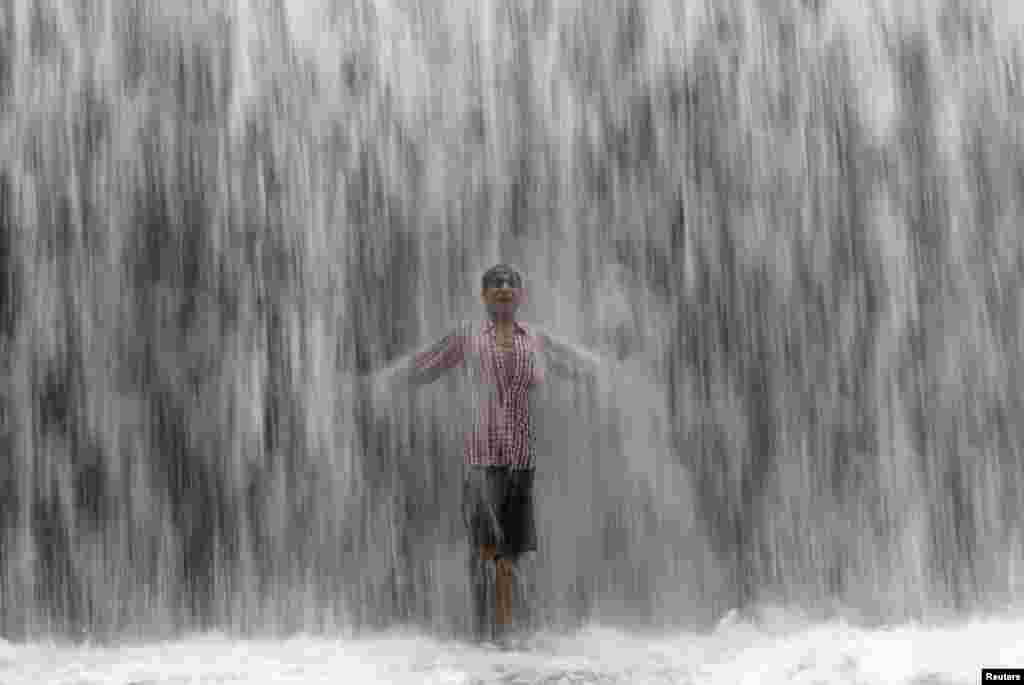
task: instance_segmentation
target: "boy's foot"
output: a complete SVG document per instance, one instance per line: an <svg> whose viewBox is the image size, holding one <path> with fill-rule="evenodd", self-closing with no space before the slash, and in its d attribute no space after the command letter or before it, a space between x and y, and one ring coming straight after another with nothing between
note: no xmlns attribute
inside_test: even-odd
<svg viewBox="0 0 1024 685"><path fill-rule="evenodd" d="M520 651L524 649L524 644L522 640L513 636L507 635L496 637L494 644L496 648L502 651Z"/></svg>
<svg viewBox="0 0 1024 685"><path fill-rule="evenodd" d="M518 626L512 625L503 626L497 625L495 629L494 641L497 646L504 651L529 649L530 632Z"/></svg>

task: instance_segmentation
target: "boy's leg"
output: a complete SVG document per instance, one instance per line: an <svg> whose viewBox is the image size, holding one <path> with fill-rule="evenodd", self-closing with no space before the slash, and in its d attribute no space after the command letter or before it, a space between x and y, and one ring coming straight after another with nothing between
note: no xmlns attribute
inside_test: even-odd
<svg viewBox="0 0 1024 685"><path fill-rule="evenodd" d="M507 627L512 621L512 609L514 570L514 563L512 559L502 557L497 560L496 567L496 579L495 598L496 602L495 613L495 622L502 627Z"/></svg>
<svg viewBox="0 0 1024 685"><path fill-rule="evenodd" d="M500 626L504 626L510 623L512 618L512 585L514 576L512 567L513 561L507 558L496 558L497 552L497 545L480 545L480 557L482 562L495 561L496 576L495 581L495 622Z"/></svg>
<svg viewBox="0 0 1024 685"><path fill-rule="evenodd" d="M514 620L514 592L517 581L517 566L523 555L536 549L536 534L533 507L533 495L532 490L534 474L532 470L510 471L507 475L501 516L503 536L496 568L496 624L500 627L510 627Z"/></svg>
<svg viewBox="0 0 1024 685"><path fill-rule="evenodd" d="M479 641L486 640L491 634L488 618L489 614L488 588L489 562L495 561L494 600L494 626L499 632L509 627L513 617L513 587L515 578L514 569L515 560L510 558L496 558L497 545L480 545L477 550L478 554L471 554L471 569L474 610L475 615L474 636Z"/></svg>
<svg viewBox="0 0 1024 685"><path fill-rule="evenodd" d="M489 595L494 592L494 585L490 578L493 572L491 563L497 555L497 534L496 516L493 510L493 494L494 478L489 469L474 467L467 472L463 490L463 515L471 545L469 557L471 590L474 614L474 638L482 642L492 636L494 602Z"/></svg>

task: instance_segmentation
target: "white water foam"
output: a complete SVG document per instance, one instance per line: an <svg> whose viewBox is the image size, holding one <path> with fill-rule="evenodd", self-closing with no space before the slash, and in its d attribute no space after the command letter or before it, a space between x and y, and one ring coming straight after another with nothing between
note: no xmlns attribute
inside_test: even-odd
<svg viewBox="0 0 1024 685"><path fill-rule="evenodd" d="M725 620L713 633L649 637L592 625L572 635L540 633L524 649L506 650L435 639L407 632L360 639L298 637L286 640L237 640L214 634L142 646L114 647L0 644L0 682L9 685L189 685L293 683L307 685L392 683L398 685L630 685L819 683L869 685L978 683L982 667L1024 666L1024 618L988 618L940 628L912 625L868 630L840 621L808 625L784 615L768 621Z"/></svg>

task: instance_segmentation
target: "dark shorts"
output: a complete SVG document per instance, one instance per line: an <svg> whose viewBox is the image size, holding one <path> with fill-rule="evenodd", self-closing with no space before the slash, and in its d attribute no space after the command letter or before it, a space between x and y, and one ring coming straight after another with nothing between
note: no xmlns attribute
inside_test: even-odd
<svg viewBox="0 0 1024 685"><path fill-rule="evenodd" d="M483 545L496 545L498 557L515 558L524 553L536 550L536 532L534 514L533 489L534 469L513 470L505 467L483 466L468 467L463 492L463 517L474 549Z"/></svg>

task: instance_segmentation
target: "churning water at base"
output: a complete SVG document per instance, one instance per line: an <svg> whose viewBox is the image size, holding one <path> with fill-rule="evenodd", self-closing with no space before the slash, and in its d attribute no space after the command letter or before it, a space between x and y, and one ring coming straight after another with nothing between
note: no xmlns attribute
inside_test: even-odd
<svg viewBox="0 0 1024 685"><path fill-rule="evenodd" d="M870 653L915 645L901 682L950 667L960 679L968 655L914 659L949 637L920 627L868 633L826 622L797 637L773 638L738 628L698 635L730 608L775 603L831 619L829 606L846 606L873 625L964 615L1019 603L1024 585L1024 128L1024 17L1016 0L724 0L10 0L0 5L0 619L10 679L130 683L249 679L365 667L369 677L460 682L631 682L619 659L657 683L656 650L664 650L670 680L713 681L726 671L775 663L794 680L816 669L878 683ZM458 320L480 317L479 274L499 260L520 264L528 278L524 317L617 362L618 373L594 383L546 383L538 432L538 553L521 569L540 635L593 622L606 628L550 642L551 654L500 655L435 639L467 635L470 609L458 485L462 475L458 383L453 379L372 405L350 382L444 335ZM191 634L358 635L409 624L431 637L263 642L209 639L148 646L49 650L41 640L66 636L105 643ZM993 627L962 627L964 639L981 638L976 668L1002 658ZM683 637L640 640L643 629ZM203 671L215 653L225 672ZM150 658L176 676L147 671Z"/></svg>
<svg viewBox="0 0 1024 685"><path fill-rule="evenodd" d="M709 634L640 635L591 626L573 634L540 633L523 650L503 651L403 633L357 639L299 636L284 640L237 641L217 634L142 646L104 647L0 644L0 680L7 685L313 685L345 683L403 685L813 685L973 685L979 682L981 668L1024 664L1024 621L1017 619L972 621L953 627L902 626L883 630L864 630L843 622L810 624L795 615L778 612L767 620L726 624Z"/></svg>

